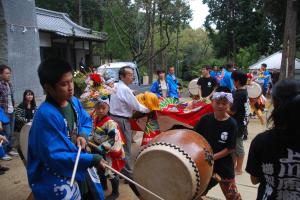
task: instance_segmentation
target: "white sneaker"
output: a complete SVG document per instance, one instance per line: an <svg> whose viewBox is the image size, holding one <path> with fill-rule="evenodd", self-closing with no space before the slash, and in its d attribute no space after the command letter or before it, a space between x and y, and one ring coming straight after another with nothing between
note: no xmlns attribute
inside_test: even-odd
<svg viewBox="0 0 300 200"><path fill-rule="evenodd" d="M12 160L12 159L9 155L5 154L4 157L1 158L1 160L8 161Z"/></svg>
<svg viewBox="0 0 300 200"><path fill-rule="evenodd" d="M8 152L8 155L13 156L18 156L19 155L18 152L14 151L16 150L10 150L12 151Z"/></svg>

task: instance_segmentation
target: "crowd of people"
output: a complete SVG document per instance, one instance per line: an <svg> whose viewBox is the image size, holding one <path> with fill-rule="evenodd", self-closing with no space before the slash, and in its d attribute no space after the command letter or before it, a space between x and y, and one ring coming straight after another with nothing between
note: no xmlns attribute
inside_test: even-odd
<svg viewBox="0 0 300 200"><path fill-rule="evenodd" d="M129 121L135 110L144 113L152 112L147 108L139 103L129 87L134 78L133 71L131 67L122 67L119 71L119 80L116 84L107 79L107 84L113 91L109 97L99 97L95 105L95 111L92 116L85 111L80 102L74 95L74 88L72 68L67 62L59 59L49 59L39 64L38 73L40 83L46 94L46 100L37 108L33 91L25 90L22 103L15 107L13 88L10 82L11 70L7 65L0 65L0 141L5 153L1 160L12 160L11 156L19 155L13 147L13 134L13 130L19 132L24 124L32 121L28 143L28 149L27 172L29 184L35 199L104 199L104 195L101 187L95 190L91 184L87 171L95 167L100 178L103 189L107 189L107 178L111 183L112 192L105 199L114 200L119 197L119 174L107 169L107 165L133 180L133 169L131 159L132 132ZM249 121L250 103L246 87L249 80L263 79L262 84L263 95L267 95L270 88L270 74L266 69L267 65L262 65L259 76L255 77L240 70L236 70L233 65L229 64L219 70L217 66L211 68L207 65L202 67L202 76L198 79L199 97L210 99L214 112L203 116L193 130L202 135L209 143L213 150L214 172L221 177L220 186L226 199L241 199L234 177L243 173L242 168L245 154L243 140L247 134L247 125ZM300 193L297 187L300 183L299 168L300 148L297 144L299 137L299 129L296 121L300 106L300 82L293 80L284 80L272 86L272 96L274 107L270 119L273 123L271 129L257 135L251 143L246 170L251 176L252 184L259 184L257 199L295 199L300 198ZM169 67L167 75L162 69L157 72L158 78L151 87L151 91L160 97L180 98L178 81L176 77L174 67ZM74 185L70 181L78 153L78 149L82 149L79 159ZM135 185L129 181L129 186L137 197L141 197ZM212 178L204 194L217 184L216 180ZM0 165L0 174L4 174L9 168Z"/></svg>

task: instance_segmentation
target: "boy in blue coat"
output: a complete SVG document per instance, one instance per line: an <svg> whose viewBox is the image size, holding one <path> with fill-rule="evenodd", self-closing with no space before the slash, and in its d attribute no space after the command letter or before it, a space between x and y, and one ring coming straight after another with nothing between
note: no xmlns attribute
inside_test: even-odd
<svg viewBox="0 0 300 200"><path fill-rule="evenodd" d="M46 99L38 109L34 117L29 136L28 147L28 157L27 172L29 183L35 199L49 199L53 200L64 199L93 199L91 192L91 184L87 180L87 169L94 166L104 168L104 161L100 155L84 153L83 151L80 156L74 185L70 187L70 181L75 162L76 157L79 145L84 150L87 144L86 139L90 134L92 130L92 120L82 107L78 99L73 97L74 91L72 68L67 62L57 59L50 59L41 63L38 69L38 75L42 86L46 93ZM101 186L98 192L98 199L104 199Z"/></svg>
<svg viewBox="0 0 300 200"><path fill-rule="evenodd" d="M179 87L179 83L175 75L175 68L172 66L170 66L169 69L169 71L166 77L166 80L169 85L170 91L171 91L170 93L170 97L172 97L178 99L179 97L179 93L178 91Z"/></svg>

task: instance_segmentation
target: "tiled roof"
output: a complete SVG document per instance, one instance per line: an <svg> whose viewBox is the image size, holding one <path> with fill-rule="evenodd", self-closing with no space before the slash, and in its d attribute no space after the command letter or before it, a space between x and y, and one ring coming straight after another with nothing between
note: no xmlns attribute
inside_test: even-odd
<svg viewBox="0 0 300 200"><path fill-rule="evenodd" d="M44 9L40 8L36 8L37 24L39 30L53 32L59 35L67 37L71 37L87 39L101 41L105 41L109 38L108 37L107 33L103 32L97 32L87 28L85 28L77 24L70 19L67 13L58 12Z"/></svg>

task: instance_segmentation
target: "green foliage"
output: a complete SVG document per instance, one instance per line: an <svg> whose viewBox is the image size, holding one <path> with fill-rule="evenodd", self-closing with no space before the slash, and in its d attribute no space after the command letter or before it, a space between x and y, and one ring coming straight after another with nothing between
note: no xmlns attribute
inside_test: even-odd
<svg viewBox="0 0 300 200"><path fill-rule="evenodd" d="M198 70L197 66L213 56L213 51L211 42L206 32L202 29L194 30L190 28L186 28L181 30L180 34L179 47L178 57L179 63L179 76L185 80L189 80L195 77L199 76ZM173 66L176 62L175 54L176 50L176 46L173 42L169 47L166 52L166 57L167 63L173 63ZM173 33L172 38L175 37Z"/></svg>
<svg viewBox="0 0 300 200"><path fill-rule="evenodd" d="M206 60L204 60L201 64L201 66L205 64L212 66L224 66L227 62L226 58L225 57L223 58L216 58L212 57L214 58L210 58Z"/></svg>
<svg viewBox="0 0 300 200"><path fill-rule="evenodd" d="M239 51L236 55L235 59L236 63L237 66L247 70L250 64L254 63L260 56L259 52L257 51L256 44L254 44L247 48L243 48L239 49Z"/></svg>
<svg viewBox="0 0 300 200"><path fill-rule="evenodd" d="M222 57L227 56L227 58L234 58L236 53L242 48L247 48L253 44L257 44L257 50L261 55L266 54L279 50L282 39L282 34L278 34L280 26L278 28L276 21L266 15L264 0L242 0L236 1L230 0L226 1L220 0L204 0L202 1L208 5L210 14L206 18L205 26L209 32L209 35L213 43L218 57ZM273 4L273 2L269 4Z"/></svg>
<svg viewBox="0 0 300 200"><path fill-rule="evenodd" d="M86 87L86 83L85 82L86 78L86 74L80 72L78 73L74 76L73 82L74 80L74 96L75 96L79 98L84 91Z"/></svg>

